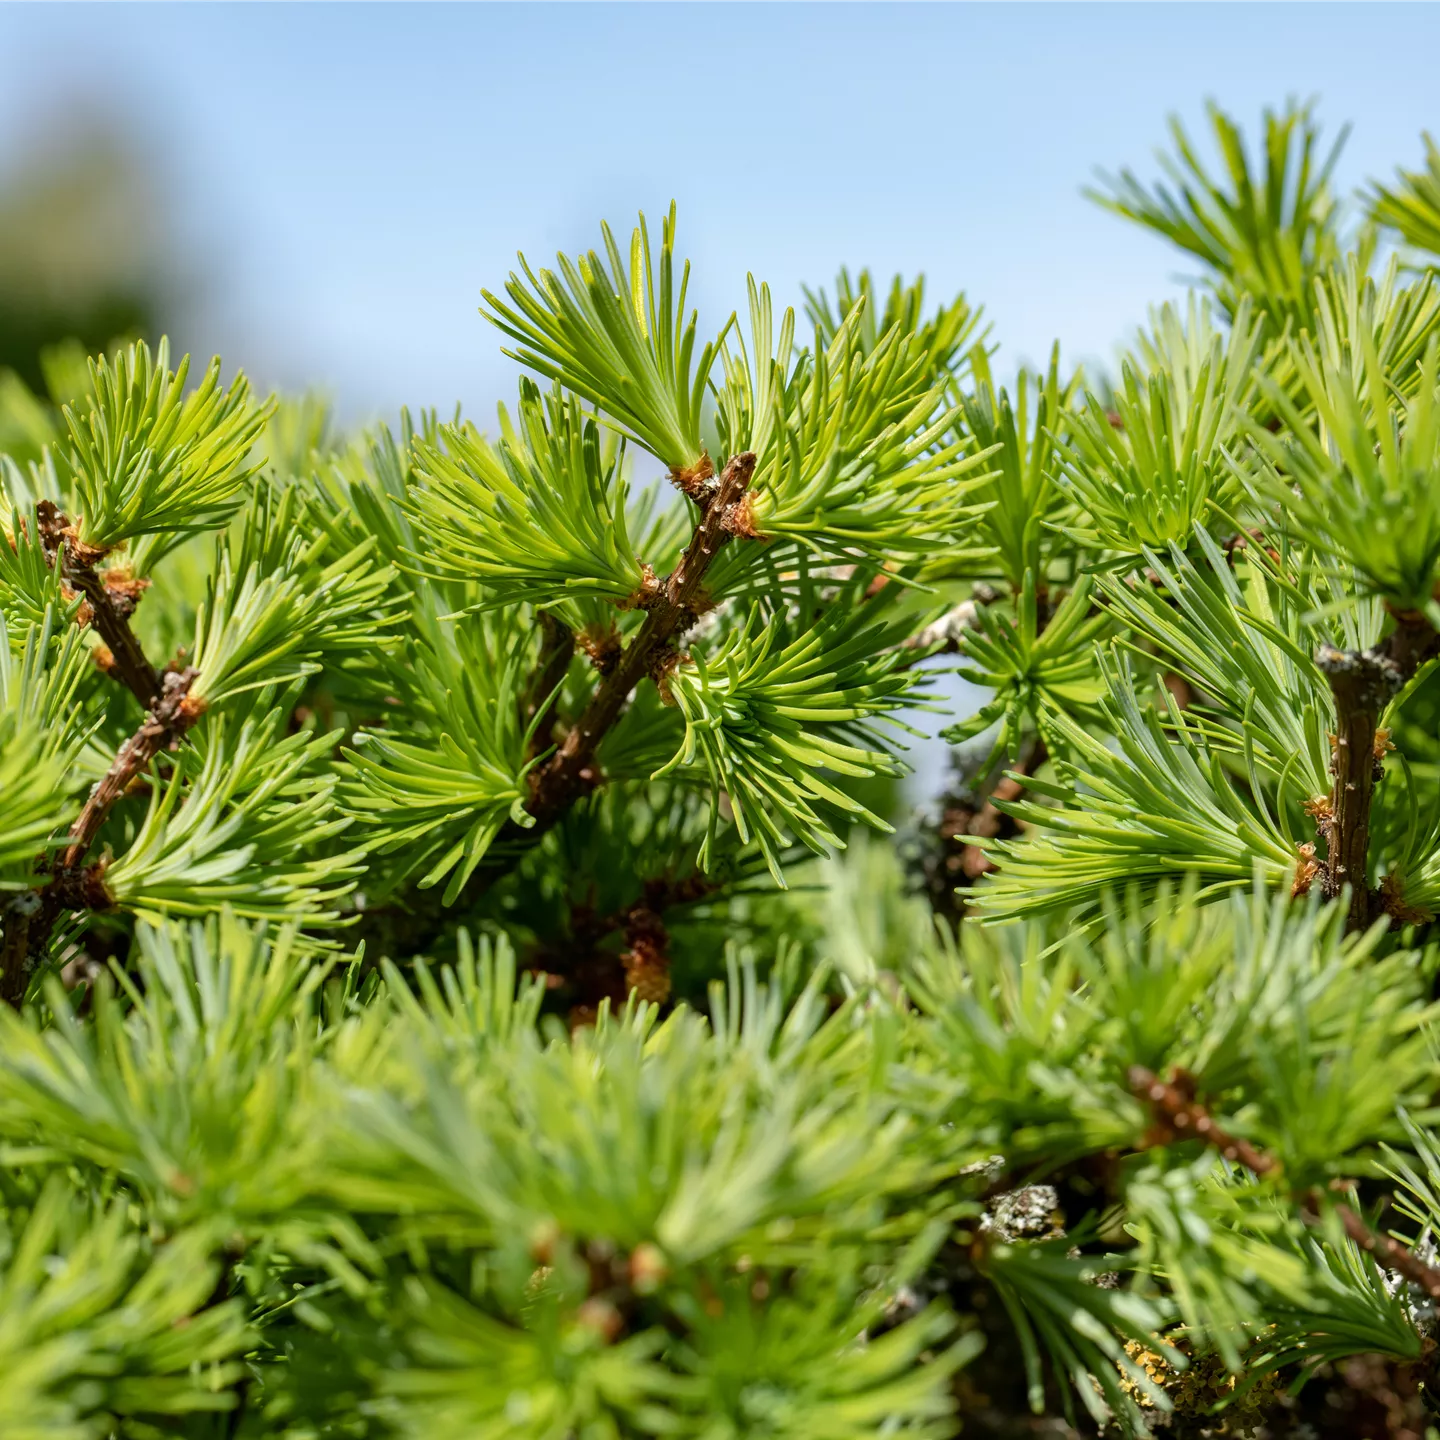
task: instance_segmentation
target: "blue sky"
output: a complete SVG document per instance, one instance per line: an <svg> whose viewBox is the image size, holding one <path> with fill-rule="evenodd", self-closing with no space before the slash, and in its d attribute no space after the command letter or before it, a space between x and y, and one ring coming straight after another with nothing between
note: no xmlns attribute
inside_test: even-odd
<svg viewBox="0 0 1440 1440"><path fill-rule="evenodd" d="M1346 186L1419 159L1421 129L1440 129L1440 9L1426 6L755 5L58 6L0 5L0 167L28 142L37 120L86 96L122 109L155 155L174 203L180 249L212 295L189 341L247 366L264 382L323 384L354 414L387 411L401 403L484 408L513 390L513 372L476 311L480 288L502 283L519 248L537 260L594 243L601 216L626 227L639 207L657 218L674 196L703 320L716 325L743 297L747 269L794 299L802 282L825 282L840 263L927 274L938 292L963 288L987 308L1011 362L1042 356L1056 336L1071 357L1108 356L1153 300L1176 293L1177 257L1080 198L1095 165L1134 164L1147 175L1169 110L1195 121L1208 95L1252 121L1264 103L1315 95L1328 128L1356 124L1340 177Z"/></svg>
<svg viewBox="0 0 1440 1440"><path fill-rule="evenodd" d="M321 384L352 418L462 400L473 415L514 393L515 371L477 311L480 287L500 288L519 248L538 261L595 244L601 217L627 229L641 207L656 220L674 197L703 322L714 329L743 298L747 269L794 301L802 283L826 283L840 263L927 274L936 293L962 289L987 309L1010 364L1043 357L1057 336L1070 359L1108 358L1153 302L1179 293L1180 258L1080 197L1097 164L1149 174L1171 110L1193 125L1212 96L1252 126L1264 105L1315 96L1328 131L1355 123L1338 179L1346 190L1419 159L1421 130L1440 131L1440 8L1431 6L1089 5L25 5L0 3L0 168L66 107L90 103L122 113L154 157L172 201L178 253L210 297L182 341L243 365L264 384ZM931 741L916 753L921 792L939 783L946 747Z"/></svg>

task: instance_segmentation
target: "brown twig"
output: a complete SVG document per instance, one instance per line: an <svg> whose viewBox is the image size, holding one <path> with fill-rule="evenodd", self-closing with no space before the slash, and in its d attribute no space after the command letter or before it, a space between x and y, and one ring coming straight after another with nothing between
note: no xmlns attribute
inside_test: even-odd
<svg viewBox="0 0 1440 1440"><path fill-rule="evenodd" d="M1048 749L1037 734L1031 739L1015 762L1001 771L987 791L950 798L943 807L939 832L944 849L940 857L938 881L946 898L956 895L996 868L996 863L985 847L970 842L976 839L992 839L1018 830L1018 825L996 805L1017 800L1024 794L1024 778L1032 776L1048 760Z"/></svg>
<svg viewBox="0 0 1440 1440"><path fill-rule="evenodd" d="M531 797L526 807L536 823L529 833L532 838L551 827L577 798L598 783L594 757L600 742L619 717L633 689L644 677L656 673L675 636L693 624L704 607L702 580L715 555L742 529L741 505L756 464L756 456L748 452L731 457L713 491L707 490L704 512L678 565L653 593L642 598L646 618L551 759L531 773Z"/></svg>
<svg viewBox="0 0 1440 1440"><path fill-rule="evenodd" d="M153 759L164 749L171 747L196 722L204 707L190 697L189 690L197 672L191 666L181 671L167 671L160 682L160 695L137 731L122 744L105 776L93 787L80 816L71 828L69 843L55 875L76 871L116 801L124 795L131 785L146 774Z"/></svg>
<svg viewBox="0 0 1440 1440"><path fill-rule="evenodd" d="M1421 1288L1431 1299L1440 1300L1440 1270L1419 1259L1413 1251L1392 1237L1374 1232L1349 1204L1337 1203L1334 1208L1349 1239L1383 1265L1397 1272L1407 1281Z"/></svg>
<svg viewBox="0 0 1440 1440"><path fill-rule="evenodd" d="M6 909L0 999L15 1006L22 1000L34 962L45 955L56 920L66 910L104 910L112 903L103 881L105 861L86 866L85 859L113 806L147 771L159 752L174 745L201 715L203 706L188 695L197 671L189 669L166 672L159 684L159 697L136 732L122 744L105 776L93 787L69 834L69 842L43 890L12 900Z"/></svg>
<svg viewBox="0 0 1440 1440"><path fill-rule="evenodd" d="M114 585L95 568L105 552L83 543L70 519L49 499L36 503L37 527L49 564L61 566L63 579L86 599L81 618L101 635L107 668L119 677L147 710L139 730L123 743L106 775L94 787L70 832L69 843L42 891L14 898L5 908L4 937L0 952L0 1001L16 1005L22 1002L35 961L46 953L55 922L65 909L104 909L111 903L103 883L103 862L86 868L84 859L116 800L144 773L162 748L176 741L201 713L188 694L195 672L191 669L159 675L128 623L143 583L130 580Z"/></svg>
<svg viewBox="0 0 1440 1440"><path fill-rule="evenodd" d="M1440 636L1422 612L1397 610L1387 604L1387 611L1395 621L1395 628L1383 643L1386 654L1395 663L1406 680L1413 676L1419 668L1440 654Z"/></svg>
<svg viewBox="0 0 1440 1440"><path fill-rule="evenodd" d="M1128 1076L1133 1094L1150 1105L1158 1123L1146 1137L1146 1145L1159 1145L1194 1136L1217 1149L1226 1159L1243 1165L1258 1177L1279 1175L1283 1166L1274 1156L1225 1130L1196 1098L1194 1078L1182 1071L1173 1070L1169 1081L1163 1081L1146 1067L1133 1066ZM1351 1205L1339 1201L1332 1206L1348 1238L1367 1253L1436 1300L1440 1300L1440 1268L1429 1265L1401 1242L1373 1230ZM1301 1213L1307 1224L1318 1224L1319 1215L1306 1210ZM1310 1190L1307 1197L1318 1200L1318 1192Z"/></svg>
<svg viewBox="0 0 1440 1440"><path fill-rule="evenodd" d="M1351 887L1348 927L1363 929L1371 917L1371 897L1367 880L1370 811L1374 785L1383 771L1376 758L1376 735L1380 714L1405 681L1398 665L1380 650L1344 651L1323 645L1316 656L1319 667L1329 679L1337 717L1332 747L1331 773L1334 779L1331 795L1332 815L1324 831L1328 852L1324 872L1324 893L1328 899L1338 896L1348 883Z"/></svg>
<svg viewBox="0 0 1440 1440"><path fill-rule="evenodd" d="M117 675L147 710L160 696L160 676L144 652L128 621L135 608L137 586L132 581L123 586L109 586L94 565L104 554L78 540L73 523L49 499L39 501L36 508L38 528L50 564L61 563L64 580L85 598L89 623L96 629L110 656L108 667Z"/></svg>
<svg viewBox="0 0 1440 1440"><path fill-rule="evenodd" d="M1151 1106L1157 1118L1157 1127L1147 1139L1151 1146L1193 1136L1215 1147L1227 1160L1244 1165L1259 1177L1275 1173L1281 1168L1278 1161L1243 1138L1232 1135L1221 1127L1195 1097L1193 1080L1183 1072L1174 1070L1170 1081L1164 1081L1143 1066L1131 1067L1128 1078L1133 1092Z"/></svg>
<svg viewBox="0 0 1440 1440"><path fill-rule="evenodd" d="M643 901L627 911L624 924L626 947L620 956L627 990L635 991L643 1003L664 1004L670 997L672 987L670 974L669 933L658 910Z"/></svg>
<svg viewBox="0 0 1440 1440"><path fill-rule="evenodd" d="M575 996L572 1018L593 1017L600 1001L608 997L616 1007L623 1004L629 990L636 990L643 1001L662 1004L671 994L669 936L663 917L669 910L709 898L720 889L722 884L698 871L679 879L661 877L645 881L640 899L618 911L600 917L589 904L573 904L563 939L536 952L532 969L546 976L549 988L569 987ZM618 953L602 948L602 941L617 932L624 934L625 948Z"/></svg>
<svg viewBox="0 0 1440 1440"><path fill-rule="evenodd" d="M3 944L0 944L0 1001L17 1007L23 998L29 977L30 929L42 906L41 897L32 889L12 898L5 907Z"/></svg>
<svg viewBox="0 0 1440 1440"><path fill-rule="evenodd" d="M1367 879L1370 814L1374 785L1384 774L1382 758L1389 737L1379 730L1379 719L1386 706L1423 665L1440 653L1440 637L1422 613L1391 610L1395 627L1378 647L1361 651L1347 651L1321 645L1316 662L1329 681L1336 715L1336 728L1332 738L1331 774L1335 780L1327 804L1318 799L1311 806L1328 851L1322 873L1324 895L1336 898L1347 884L1352 888L1347 924L1350 930L1364 929L1385 905L1384 898L1371 890Z"/></svg>
<svg viewBox="0 0 1440 1440"><path fill-rule="evenodd" d="M632 603L646 613L640 629L618 655L606 650L599 688L552 755L529 775L530 797L525 806L534 823L526 828L507 821L490 853L462 890L456 910L473 903L512 864L515 851L533 845L564 816L569 807L601 782L595 755L601 741L619 718L633 689L647 675L662 681L676 658L672 642L707 609L702 580L715 555L735 536L749 534L744 503L757 458L749 451L730 458L716 484L707 463L696 470L686 491L703 509L687 548L673 571L662 581L644 584ZM420 908L400 901L377 908L366 917L365 932L373 933L376 952L420 951L444 928L445 914L435 907Z"/></svg>

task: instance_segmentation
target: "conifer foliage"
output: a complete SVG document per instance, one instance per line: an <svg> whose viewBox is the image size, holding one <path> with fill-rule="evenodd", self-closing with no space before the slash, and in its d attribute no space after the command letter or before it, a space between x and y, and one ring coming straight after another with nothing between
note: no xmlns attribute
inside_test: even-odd
<svg viewBox="0 0 1440 1440"><path fill-rule="evenodd" d="M1440 903L1440 222L1435 157L1347 205L1309 111L1266 115L1258 151L1216 110L1217 172L1181 130L1158 187L1125 170L1097 198L1180 247L1203 271L1187 304L1158 309L1110 377L1049 366L1006 379L978 309L851 273L781 315L763 283L712 339L689 307L675 215L545 270L525 263L483 305L525 374L494 428L428 414L343 437L315 401L272 401L137 340L79 369L57 350L49 397L3 388L27 442L0 465L0 1434L17 1440L243 1436L546 1440L1169 1433L1426 1435L1440 1298L1435 919ZM908 733L930 726L952 739L967 789L890 843ZM976 715L951 715L935 676L949 667L986 691Z"/></svg>

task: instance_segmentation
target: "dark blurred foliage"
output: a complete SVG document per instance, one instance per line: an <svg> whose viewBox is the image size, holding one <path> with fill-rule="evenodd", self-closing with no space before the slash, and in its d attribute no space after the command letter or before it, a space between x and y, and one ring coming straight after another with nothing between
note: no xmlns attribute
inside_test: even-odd
<svg viewBox="0 0 1440 1440"><path fill-rule="evenodd" d="M91 116L50 128L38 127L34 139L20 146L0 175L0 371L13 370L35 391L45 388L41 351L58 341L75 340L90 354L106 350L121 337L155 338L167 318L174 300L173 267L167 262L164 211L155 174L142 149L113 117Z"/></svg>

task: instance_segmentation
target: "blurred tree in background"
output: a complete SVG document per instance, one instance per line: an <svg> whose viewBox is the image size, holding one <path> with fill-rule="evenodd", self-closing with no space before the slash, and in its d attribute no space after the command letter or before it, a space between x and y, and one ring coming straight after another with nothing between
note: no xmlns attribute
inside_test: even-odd
<svg viewBox="0 0 1440 1440"><path fill-rule="evenodd" d="M36 143L21 146L19 163L0 173L0 371L15 371L31 389L44 390L47 380L41 353L58 341L73 340L88 352L105 351L121 338L152 337L170 318L175 303L174 271L166 256L166 213L156 176L137 145L114 119L94 114Z"/></svg>

